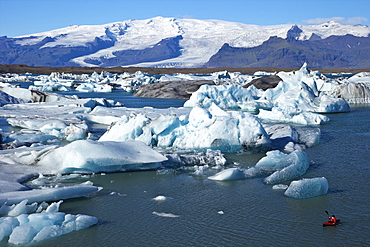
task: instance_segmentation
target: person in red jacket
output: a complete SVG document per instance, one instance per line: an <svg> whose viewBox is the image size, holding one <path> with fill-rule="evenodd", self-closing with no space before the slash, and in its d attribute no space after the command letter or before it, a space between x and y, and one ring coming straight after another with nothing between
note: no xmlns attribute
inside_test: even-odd
<svg viewBox="0 0 370 247"><path fill-rule="evenodd" d="M329 217L329 222L335 224L337 223L337 219L336 219L335 215L331 215L333 216Z"/></svg>

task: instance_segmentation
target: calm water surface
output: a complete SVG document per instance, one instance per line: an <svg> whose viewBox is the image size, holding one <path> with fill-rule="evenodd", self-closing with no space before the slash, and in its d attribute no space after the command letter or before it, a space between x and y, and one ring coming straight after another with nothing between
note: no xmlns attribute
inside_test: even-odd
<svg viewBox="0 0 370 247"><path fill-rule="evenodd" d="M330 114L331 122L321 126L322 133L321 144L305 151L309 158L314 163L303 177L307 178L325 176L328 180L330 189L327 195L308 199L298 200L285 197L282 190L273 190L271 186L263 184L262 178L223 182L210 181L206 178L217 171L209 171L203 176L195 176L186 172L161 175L153 171L94 175L89 178L95 185L105 187L102 191L88 198L65 200L61 207L61 211L73 214L85 214L95 216L99 219L98 225L39 243L31 246L368 246L370 231L370 227L365 219L369 219L370 193L369 187L370 145L370 106L353 107L351 113ZM246 155L231 155L227 156L229 160L237 161L246 167L253 166L264 154ZM336 227L322 227L322 223L328 219L325 210L341 219L342 223ZM157 202L151 199L159 195L163 195L173 198L164 202ZM160 217L152 212L171 213L179 217Z"/></svg>

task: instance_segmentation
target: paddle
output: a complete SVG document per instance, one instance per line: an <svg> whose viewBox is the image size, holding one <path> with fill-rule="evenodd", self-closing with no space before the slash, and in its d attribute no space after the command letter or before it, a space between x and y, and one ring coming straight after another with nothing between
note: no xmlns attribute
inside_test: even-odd
<svg viewBox="0 0 370 247"><path fill-rule="evenodd" d="M327 212L325 209L326 214L329 216L328 210Z"/></svg>

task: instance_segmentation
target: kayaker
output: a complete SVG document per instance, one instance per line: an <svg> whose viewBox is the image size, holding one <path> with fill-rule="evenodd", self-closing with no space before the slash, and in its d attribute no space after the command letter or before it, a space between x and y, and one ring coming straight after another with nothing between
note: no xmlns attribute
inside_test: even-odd
<svg viewBox="0 0 370 247"><path fill-rule="evenodd" d="M336 219L335 215L331 215L333 216L329 217L329 222L335 224L337 223L337 219Z"/></svg>

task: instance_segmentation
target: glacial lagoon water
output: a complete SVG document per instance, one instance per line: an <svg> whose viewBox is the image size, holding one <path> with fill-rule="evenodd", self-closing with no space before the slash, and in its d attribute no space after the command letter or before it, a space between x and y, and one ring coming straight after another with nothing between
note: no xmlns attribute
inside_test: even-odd
<svg viewBox="0 0 370 247"><path fill-rule="evenodd" d="M31 246L333 246L367 246L369 241L370 226L366 221L369 217L370 209L369 171L370 163L370 105L351 108L353 112L328 115L332 121L321 126L322 135L320 144L305 151L313 163L303 178L326 177L329 183L329 193L323 196L300 200L285 197L282 190L273 190L272 186L264 184L260 178L222 182L208 180L207 177L218 172L211 170L206 171L203 176L195 176L188 171L160 174L154 171L105 174L88 176L80 181L91 180L95 185L105 187L102 191L87 198L65 200L60 210L72 214L85 214L95 216L100 220L97 225L83 230L40 242ZM174 100L153 100L139 99L127 94L122 101L127 107L141 107L145 106L164 107L182 105L181 101ZM264 154L245 155L229 154L227 159L238 163L245 167L253 166ZM328 219L325 210L341 219L342 223L336 227L322 227L322 223ZM168 201L160 202L152 200L159 195L169 197ZM161 217L165 212L169 217Z"/></svg>

